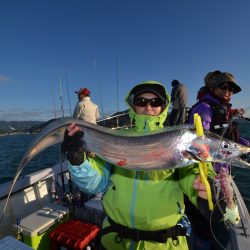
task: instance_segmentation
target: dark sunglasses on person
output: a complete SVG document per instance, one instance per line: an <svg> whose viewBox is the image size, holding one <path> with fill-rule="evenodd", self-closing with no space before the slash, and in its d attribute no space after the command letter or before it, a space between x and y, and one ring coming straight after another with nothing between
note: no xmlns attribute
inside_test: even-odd
<svg viewBox="0 0 250 250"><path fill-rule="evenodd" d="M232 92L236 91L235 90L235 89L232 83L220 83L218 86L219 89L224 90L228 90Z"/></svg>
<svg viewBox="0 0 250 250"><path fill-rule="evenodd" d="M158 97L150 99L144 98L142 97L138 97L134 99L133 103L135 106L142 107L146 107L148 103L153 107L158 107L163 105L164 103L164 101L160 98Z"/></svg>

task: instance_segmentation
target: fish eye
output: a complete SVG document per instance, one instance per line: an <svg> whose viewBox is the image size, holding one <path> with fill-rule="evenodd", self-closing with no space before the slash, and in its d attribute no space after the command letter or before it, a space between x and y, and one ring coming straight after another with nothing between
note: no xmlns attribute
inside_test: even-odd
<svg viewBox="0 0 250 250"><path fill-rule="evenodd" d="M229 148L229 144L227 142L223 142L222 141L221 146L223 149L228 149Z"/></svg>

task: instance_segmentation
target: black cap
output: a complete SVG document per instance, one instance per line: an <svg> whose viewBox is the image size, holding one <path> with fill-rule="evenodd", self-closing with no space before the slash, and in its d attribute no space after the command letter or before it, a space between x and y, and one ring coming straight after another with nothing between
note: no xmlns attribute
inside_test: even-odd
<svg viewBox="0 0 250 250"><path fill-rule="evenodd" d="M134 95L132 96L136 97L144 93L152 93L156 95L160 98L165 102L166 102L167 98L164 87L162 85L156 84L142 84L140 85L136 85L138 86L134 87L130 93L130 95Z"/></svg>
<svg viewBox="0 0 250 250"><path fill-rule="evenodd" d="M233 93L235 94L241 91L241 90L240 86L236 83L236 80L234 76L230 73L226 72L222 72L217 70L218 71L210 72L205 76L204 81L206 87L208 88L212 88L217 87L222 83L230 83L234 86L234 90Z"/></svg>
<svg viewBox="0 0 250 250"><path fill-rule="evenodd" d="M177 80L175 78L172 82L172 86L175 85L177 85L181 83Z"/></svg>

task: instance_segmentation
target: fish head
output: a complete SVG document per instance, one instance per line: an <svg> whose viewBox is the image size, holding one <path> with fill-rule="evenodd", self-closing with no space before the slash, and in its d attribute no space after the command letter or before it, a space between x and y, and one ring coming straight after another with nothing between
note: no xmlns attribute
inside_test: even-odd
<svg viewBox="0 0 250 250"><path fill-rule="evenodd" d="M207 131L206 131L204 136L194 138L190 143L186 151L196 159L200 161L209 162L229 162L233 160L234 159L238 158L243 154L250 152L250 148L229 140L211 132Z"/></svg>
<svg viewBox="0 0 250 250"><path fill-rule="evenodd" d="M213 159L214 162L230 162L233 160L238 158L242 155L246 154L250 152L250 147L242 145L218 135L208 131L206 134L207 139L211 141L210 145L211 155Z"/></svg>
<svg viewBox="0 0 250 250"><path fill-rule="evenodd" d="M186 152L194 159L198 161L210 162L213 158L211 148L211 141L204 137L197 137L191 141L187 148Z"/></svg>

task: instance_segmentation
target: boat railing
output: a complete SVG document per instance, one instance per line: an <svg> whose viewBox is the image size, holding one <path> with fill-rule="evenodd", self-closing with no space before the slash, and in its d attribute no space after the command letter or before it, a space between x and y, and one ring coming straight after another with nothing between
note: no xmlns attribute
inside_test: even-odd
<svg viewBox="0 0 250 250"><path fill-rule="evenodd" d="M125 110L127 111L119 112L111 116L109 116L103 119L98 120L97 123L97 124L102 126L111 128L112 129L124 129L133 127L134 125L132 121L129 116L128 110Z"/></svg>
<svg viewBox="0 0 250 250"><path fill-rule="evenodd" d="M59 163L54 166L52 167L54 168L46 168L27 175L20 176L13 189L12 193L14 193L18 192L23 189L31 186L46 179L52 178L52 176L57 176L62 174L61 172L65 173L65 172L69 171L67 169L67 163L63 161L62 166ZM9 181L1 184L1 189L0 200L6 198L8 194L13 181Z"/></svg>

